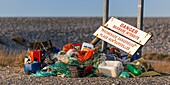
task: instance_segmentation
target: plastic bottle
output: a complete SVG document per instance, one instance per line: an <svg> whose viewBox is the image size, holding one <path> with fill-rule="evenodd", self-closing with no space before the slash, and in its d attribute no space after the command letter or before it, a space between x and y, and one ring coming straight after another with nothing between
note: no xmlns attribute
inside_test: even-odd
<svg viewBox="0 0 170 85"><path fill-rule="evenodd" d="M136 76L137 76L143 73L142 72L140 69L139 69L135 67L136 66L132 64L128 64L127 67L127 68L130 72Z"/></svg>

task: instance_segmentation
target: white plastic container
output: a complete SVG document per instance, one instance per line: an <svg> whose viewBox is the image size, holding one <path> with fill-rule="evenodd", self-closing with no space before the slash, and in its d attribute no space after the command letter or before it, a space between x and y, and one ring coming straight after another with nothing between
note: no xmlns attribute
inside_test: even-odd
<svg viewBox="0 0 170 85"><path fill-rule="evenodd" d="M25 64L29 63L27 61L29 60L28 56L25 56L24 60L24 64Z"/></svg>
<svg viewBox="0 0 170 85"><path fill-rule="evenodd" d="M118 61L106 61L102 63L98 66L99 72L100 72L104 75L112 77L118 77L123 70L124 72L124 66L123 68L122 62Z"/></svg>
<svg viewBox="0 0 170 85"><path fill-rule="evenodd" d="M88 51L89 49L93 49L94 47L92 44L88 43L83 42L85 43L82 44L81 51Z"/></svg>

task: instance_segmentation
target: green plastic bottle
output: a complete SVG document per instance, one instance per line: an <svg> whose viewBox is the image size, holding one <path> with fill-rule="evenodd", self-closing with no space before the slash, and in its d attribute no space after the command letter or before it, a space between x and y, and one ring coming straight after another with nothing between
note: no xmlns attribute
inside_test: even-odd
<svg viewBox="0 0 170 85"><path fill-rule="evenodd" d="M143 74L142 73L142 71L140 69L136 68L136 66L132 64L128 64L127 68L130 72L136 76Z"/></svg>

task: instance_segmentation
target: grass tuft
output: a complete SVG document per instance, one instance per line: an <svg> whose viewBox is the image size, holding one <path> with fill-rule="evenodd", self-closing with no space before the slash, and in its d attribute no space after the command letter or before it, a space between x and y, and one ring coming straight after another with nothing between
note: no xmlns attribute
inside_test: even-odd
<svg viewBox="0 0 170 85"><path fill-rule="evenodd" d="M147 60L151 60L164 61L170 61L170 55L168 54L161 54L155 53L151 53L149 54L144 54L143 57Z"/></svg>
<svg viewBox="0 0 170 85"><path fill-rule="evenodd" d="M20 67L24 65L24 57L26 54L24 52L19 54L12 53L6 54L2 51L0 49L0 66L4 67L7 66L15 66Z"/></svg>
<svg viewBox="0 0 170 85"><path fill-rule="evenodd" d="M151 54L144 54L143 57L147 60L151 60L162 61L160 62L151 64L154 70L155 70L162 73L166 73L170 74L170 61L169 63L170 59L170 55L164 54L159 54L153 53ZM22 67L23 69L24 61L24 57L27 55L25 51L25 54L24 52L19 54L9 53L11 54L4 54L4 52L2 51L0 51L0 67L10 66L11 67Z"/></svg>
<svg viewBox="0 0 170 85"><path fill-rule="evenodd" d="M160 72L161 73L165 73L170 74L170 62L166 61L162 61L162 62L151 64L154 70Z"/></svg>

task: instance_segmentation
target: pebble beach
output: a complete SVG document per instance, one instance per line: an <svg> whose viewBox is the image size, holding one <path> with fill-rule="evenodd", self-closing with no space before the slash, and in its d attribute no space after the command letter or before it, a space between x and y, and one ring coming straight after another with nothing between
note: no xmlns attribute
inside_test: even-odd
<svg viewBox="0 0 170 85"><path fill-rule="evenodd" d="M29 47L28 43L29 44L30 42L51 40L53 45L57 46L58 48L62 48L63 45L69 43L76 43L91 42L94 38L93 33L101 26L102 22L102 18L100 17L19 17L21 18L13 17L2 17L4 18L0 18L0 46L2 51L9 54L12 52L15 53L26 52ZM149 77L133 78L115 78L95 77L73 78L62 78L53 76L47 77L31 77L23 72L24 67L3 67L1 68L0 69L0 84L3 85L46 85L50 84L55 85L170 85L170 75L162 76ZM147 42L145 46L143 46L143 50L142 50L144 54L151 53L156 53L169 54L170 52L170 36L168 36L170 33L170 18L161 18L147 17L149 18L144 18L143 31L152 34L152 39ZM121 20L136 27L136 20L138 19L131 17L119 17L117 18ZM19 43L13 40L15 37L19 37ZM101 41L97 44L97 45L101 45ZM108 44L108 46L112 46L110 45Z"/></svg>

